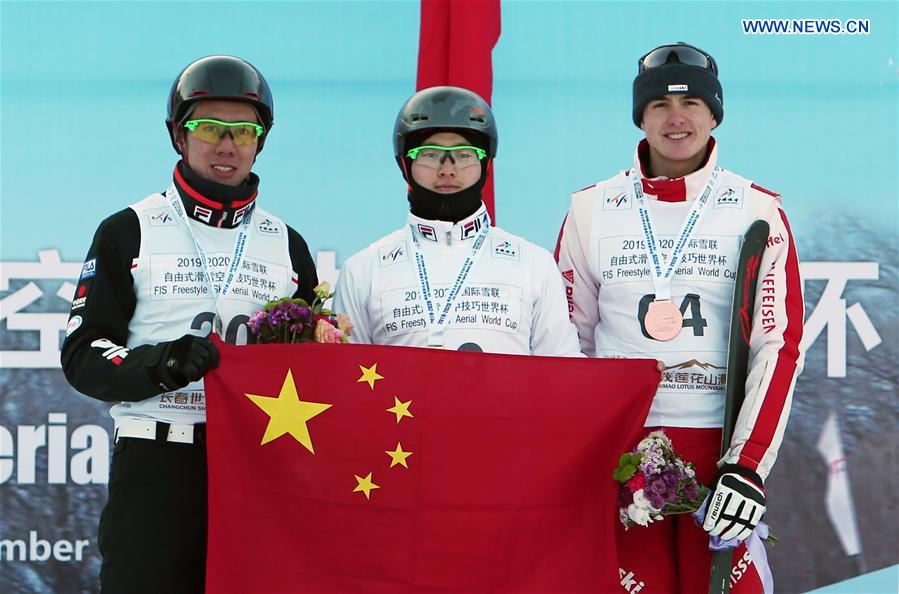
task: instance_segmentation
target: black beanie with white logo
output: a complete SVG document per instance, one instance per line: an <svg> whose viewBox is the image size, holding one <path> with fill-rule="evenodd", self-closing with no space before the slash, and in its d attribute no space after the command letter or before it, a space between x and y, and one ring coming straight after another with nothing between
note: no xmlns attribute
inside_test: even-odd
<svg viewBox="0 0 899 594"><path fill-rule="evenodd" d="M684 94L702 99L709 108L719 126L723 120L723 92L722 87L715 73L705 68L673 62L647 69L637 75L633 83L633 121L639 128L643 119L644 109L649 102L668 94Z"/></svg>

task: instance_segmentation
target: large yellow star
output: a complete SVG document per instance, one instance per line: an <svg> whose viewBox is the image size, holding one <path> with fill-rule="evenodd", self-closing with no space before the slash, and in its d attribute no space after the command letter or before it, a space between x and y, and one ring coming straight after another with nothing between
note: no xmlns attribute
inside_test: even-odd
<svg viewBox="0 0 899 594"><path fill-rule="evenodd" d="M309 451L314 454L313 446L306 422L332 406L331 404L305 402L300 400L290 370L288 371L278 398L251 394L244 394L249 398L260 408L269 415L270 419L260 445L263 445L287 433L292 436Z"/></svg>
<svg viewBox="0 0 899 594"><path fill-rule="evenodd" d="M373 489L377 489L381 487L372 482L372 474L370 471L367 476L364 478L354 475L357 482L357 485L352 492L363 492L367 499L370 499L370 493Z"/></svg>
<svg viewBox="0 0 899 594"><path fill-rule="evenodd" d="M390 469L396 465L399 464L406 468L408 468L406 460L413 452L404 452L400 443L398 442L396 449L393 451L385 451L385 453L391 457Z"/></svg>
<svg viewBox="0 0 899 594"><path fill-rule="evenodd" d="M404 417L408 417L413 418L412 413L408 410L413 401L401 402L395 395L395 405L387 410L387 412L391 412L396 414L397 424Z"/></svg>
<svg viewBox="0 0 899 594"><path fill-rule="evenodd" d="M374 363L370 368L366 368L360 364L359 367L362 372L362 376L357 381L357 383L363 382L367 382L372 390L374 390L374 385L377 380L384 379L384 377L377 373L377 363Z"/></svg>

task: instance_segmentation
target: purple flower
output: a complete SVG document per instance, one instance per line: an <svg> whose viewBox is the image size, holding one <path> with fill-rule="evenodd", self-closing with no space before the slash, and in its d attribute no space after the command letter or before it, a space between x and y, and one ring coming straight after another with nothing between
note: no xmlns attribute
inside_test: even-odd
<svg viewBox="0 0 899 594"><path fill-rule="evenodd" d="M269 311L269 325L273 327L280 326L287 318L287 313L283 307L279 305Z"/></svg>
<svg viewBox="0 0 899 594"><path fill-rule="evenodd" d="M684 492L685 497L690 500L694 500L698 498L699 494L699 489L697 483L692 481L685 485Z"/></svg>
<svg viewBox="0 0 899 594"><path fill-rule="evenodd" d="M649 483L649 490L653 493L661 495L665 493L668 489L665 481L661 478L653 478Z"/></svg>
<svg viewBox="0 0 899 594"><path fill-rule="evenodd" d="M247 323L248 327L253 334L259 334L260 331L265 322L267 317L266 312L262 311L256 311Z"/></svg>
<svg viewBox="0 0 899 594"><path fill-rule="evenodd" d="M667 467L661 476L668 490L675 489L681 478L679 471L674 467Z"/></svg>
<svg viewBox="0 0 899 594"><path fill-rule="evenodd" d="M653 507L660 510L664 507L665 503L663 499L658 493L650 492L647 496L648 500Z"/></svg>
<svg viewBox="0 0 899 594"><path fill-rule="evenodd" d="M633 503L633 494L627 486L622 484L619 489L619 506L623 507L627 507Z"/></svg>

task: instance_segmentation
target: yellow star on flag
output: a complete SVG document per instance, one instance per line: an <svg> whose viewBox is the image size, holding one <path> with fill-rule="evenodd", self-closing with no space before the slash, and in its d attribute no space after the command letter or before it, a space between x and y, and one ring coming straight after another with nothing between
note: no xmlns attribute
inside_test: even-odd
<svg viewBox="0 0 899 594"><path fill-rule="evenodd" d="M367 499L370 499L370 493L373 489L377 489L381 487L372 482L372 474L370 471L367 476L364 478L354 475L357 482L357 485L353 492L363 492Z"/></svg>
<svg viewBox="0 0 899 594"><path fill-rule="evenodd" d="M249 398L270 417L270 419L260 445L263 445L285 434L289 434L314 455L314 449L306 422L333 406L329 404L306 402L300 400L290 370L288 371L278 398L251 394L244 394Z"/></svg>
<svg viewBox="0 0 899 594"><path fill-rule="evenodd" d="M396 414L397 424L404 417L408 417L413 418L412 413L408 410L413 401L401 402L395 395L395 405L387 410L387 412L391 412Z"/></svg>
<svg viewBox="0 0 899 594"><path fill-rule="evenodd" d="M377 373L377 363L374 363L369 369L361 365L358 366L362 372L362 376L357 381L357 383L363 382L367 382L372 390L374 390L374 385L377 380L384 379L384 377Z"/></svg>
<svg viewBox="0 0 899 594"><path fill-rule="evenodd" d="M396 465L399 464L406 468L408 468L406 460L413 452L404 452L400 443L398 442L396 449L393 451L385 451L386 454L390 456L391 460L390 469Z"/></svg>

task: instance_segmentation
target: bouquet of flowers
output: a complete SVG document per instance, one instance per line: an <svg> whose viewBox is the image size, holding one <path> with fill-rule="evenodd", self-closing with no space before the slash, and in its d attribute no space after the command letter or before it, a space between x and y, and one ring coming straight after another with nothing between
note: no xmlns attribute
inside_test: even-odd
<svg viewBox="0 0 899 594"><path fill-rule="evenodd" d="M256 336L259 343L296 343L303 342L336 343L347 342L353 327L348 317L343 314L334 314L331 310L324 307L324 302L334 296L330 284L324 281L313 289L315 296L311 305L299 298L284 298L267 303L262 310L255 313L247 323L249 330Z"/></svg>
<svg viewBox="0 0 899 594"><path fill-rule="evenodd" d="M686 463L675 454L672 443L663 430L652 432L639 443L634 451L622 455L612 477L619 482L619 519L626 528L636 525L646 526L669 515L695 512L702 505L708 490L697 481L692 463Z"/></svg>

